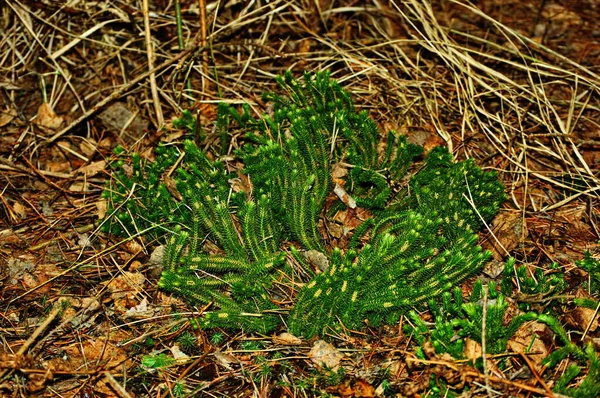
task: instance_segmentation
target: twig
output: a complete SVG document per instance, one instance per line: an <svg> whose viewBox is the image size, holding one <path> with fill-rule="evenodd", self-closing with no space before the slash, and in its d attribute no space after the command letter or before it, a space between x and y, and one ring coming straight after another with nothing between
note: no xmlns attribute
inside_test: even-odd
<svg viewBox="0 0 600 398"><path fill-rule="evenodd" d="M183 18L181 14L181 7L180 0L176 0L175 3L176 20L177 32L178 44L179 50L185 50L185 43L183 35ZM185 84L185 92L188 97L188 101L190 108L194 105L193 93L193 89L190 77L186 73ZM202 41L202 35L201 37L201 45L204 46L204 41Z"/></svg>
<svg viewBox="0 0 600 398"><path fill-rule="evenodd" d="M114 22L123 22L123 20L119 18L113 19L102 22L98 24L87 30L87 31L76 37L69 43L53 53L48 56L53 60L55 60L60 57L65 53L78 44L83 40L90 36L97 31Z"/></svg>
<svg viewBox="0 0 600 398"><path fill-rule="evenodd" d="M484 292L482 312L482 333L481 337L482 355L482 359L484 375L485 387L489 397L492 398L492 390L489 384L489 370L488 366L486 353L487 333L487 320L488 298L488 285L486 284L483 286Z"/></svg>
<svg viewBox="0 0 600 398"><path fill-rule="evenodd" d="M156 75L153 67L154 63L154 54L150 26L148 3L148 0L143 0L142 5L142 10L144 19L146 48L148 63L148 68L150 71L149 77L152 97L156 115L158 130L164 126L164 119L156 82Z"/></svg>
<svg viewBox="0 0 600 398"><path fill-rule="evenodd" d="M104 375L107 381L113 388L118 395L119 397L126 398L130 398L132 397L118 381L107 371L108 372L104 372Z"/></svg>
<svg viewBox="0 0 600 398"><path fill-rule="evenodd" d="M207 43L207 36L206 13L206 0L199 0L200 18L200 43L202 47L206 47ZM202 67L201 84L203 96L207 91L207 81L206 77L208 76L208 56L205 49L202 53Z"/></svg>
<svg viewBox="0 0 600 398"><path fill-rule="evenodd" d="M454 363L442 360L427 360L410 357L406 358L406 362L413 362L434 365L441 365L453 370L461 372L461 377L464 381L470 377L480 380L485 379L486 376L474 370L466 370L464 371ZM488 378L489 382L502 384L545 396L550 397L555 397L559 398L564 396L546 390L531 386L527 384L489 375Z"/></svg>
<svg viewBox="0 0 600 398"><path fill-rule="evenodd" d="M102 251L97 253L81 262L77 262L73 265L67 269L48 279L42 283L30 289L24 293L12 299L8 302L8 306L40 288L86 264L92 262L92 261L105 255L113 250L117 248L122 244L130 241L144 234L155 227L149 227L107 248Z"/></svg>
<svg viewBox="0 0 600 398"><path fill-rule="evenodd" d="M66 299L64 298L59 298L59 300L55 303L53 308L46 318L36 329L27 340L20 348L16 353L15 356L19 357L25 354L28 349L42 333L56 317L60 312L63 308L62 306ZM0 373L0 378L1 380L9 369L3 369Z"/></svg>
<svg viewBox="0 0 600 398"><path fill-rule="evenodd" d="M121 96L130 89L148 77L153 73L166 68L174 64L187 57L198 48L198 43L195 41L192 46L189 47L184 51L178 54L174 57L165 61L156 67L136 77L128 83L121 86L110 95L101 101L72 122L65 128L46 140L45 143L48 144L53 142L67 133L80 123L91 116L96 113L106 105Z"/></svg>
<svg viewBox="0 0 600 398"><path fill-rule="evenodd" d="M599 305L597 305L593 315L589 321L587 326L583 334L581 339L582 341L584 340L592 325L598 314L598 312L600 308L600 303L597 304Z"/></svg>
<svg viewBox="0 0 600 398"><path fill-rule="evenodd" d="M20 157L24 163L25 162L33 172L34 174L38 176L46 183L50 185L59 191L66 194L77 195L82 195L89 194L89 192L83 191L79 192L75 191L66 190L58 185L48 178L39 170L24 156Z"/></svg>
<svg viewBox="0 0 600 398"><path fill-rule="evenodd" d="M552 391L542 378L541 378L539 373L532 362L531 361L525 354L521 352L520 355L522 359L526 362L530 370L531 371L535 378L546 391L546 394L548 394L548 396L552 396Z"/></svg>

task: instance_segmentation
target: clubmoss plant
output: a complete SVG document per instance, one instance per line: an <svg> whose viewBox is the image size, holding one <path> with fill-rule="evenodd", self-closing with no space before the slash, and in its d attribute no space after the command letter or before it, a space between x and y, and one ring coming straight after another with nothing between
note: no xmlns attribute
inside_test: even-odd
<svg viewBox="0 0 600 398"><path fill-rule="evenodd" d="M547 313L541 314L532 311L515 315L505 326L504 321L508 304L504 295L498 291L494 283L488 285L488 301L483 303L482 286L481 281L476 281L469 302L463 303L461 288L454 288L454 294L444 293L440 301L432 300L428 303L433 319L433 324L426 324L414 310L409 313L410 325L405 325L405 331L413 336L418 345L417 352L424 359L423 348L426 342L431 342L437 354L448 353L458 360L464 358L464 339L468 337L480 342L483 334L482 326L483 306L486 305L486 349L489 354L499 354L506 351L508 341L517 331L520 326L529 320L545 323L556 336L557 348L541 362L551 369L569 357L572 361L553 388L555 392L574 397L596 397L600 387L600 360L596 351L591 343L581 347L573 341L556 316ZM536 274L535 278L528 275L524 267L514 268L514 259L509 259L505 268L505 275L502 282L502 292L510 294L512 290L510 285L516 272L515 282L521 287L521 294L535 296L550 293L556 295L561 294L566 287L563 274L559 273L548 275ZM594 272L597 260L587 252L585 258L575 264L591 273ZM586 298L574 299L575 304L595 309L599 306L595 300ZM587 369L586 375L577 382L576 378L581 374L583 369Z"/></svg>
<svg viewBox="0 0 600 398"><path fill-rule="evenodd" d="M183 350L190 351L197 347L197 337L193 334L187 331L186 331L180 335L177 339L177 341L180 345Z"/></svg>
<svg viewBox="0 0 600 398"><path fill-rule="evenodd" d="M532 272L524 265L516 267L514 258L511 258L506 261L503 276L501 288L503 294L507 296L512 295L515 285L518 287L519 293L527 295L543 295L558 294L565 290L567 286L564 273L560 271L558 263L554 263L548 266L548 271L541 268L537 268Z"/></svg>
<svg viewBox="0 0 600 398"><path fill-rule="evenodd" d="M547 324L557 337L558 341L562 342L565 345L551 353L542 363L551 369L564 359L570 356L575 360L565 371L554 387L554 391L571 397L586 398L590 398L597 397L600 390L600 359L592 343L588 343L583 350L569 339L569 336L563 327L557 319L551 316L542 314L538 316L537 320ZM575 387L568 387L581 372L582 368L587 368L587 374L580 383Z"/></svg>
<svg viewBox="0 0 600 398"><path fill-rule="evenodd" d="M600 303L597 298L600 294L600 260L598 257L594 257L591 252L587 251L585 253L584 259L576 262L576 265L587 272L588 276L587 280L584 284L584 286L588 292L592 295L592 298L586 297L578 298L574 299L574 303L579 306L591 309L595 311L600 307Z"/></svg>
<svg viewBox="0 0 600 398"><path fill-rule="evenodd" d="M491 255L478 248L476 231L481 224L480 215L485 221L494 215L503 196L502 187L491 174L482 172L471 162L452 163L449 153L444 148L436 148L427 157L423 168L409 181L410 195L390 199L393 203L390 210L382 212L366 222L356 231L349 249L344 253L335 247L332 251L329 270L317 276L300 292L298 301L290 315L289 326L293 333L318 334L328 327L359 328L365 320L375 327L383 322L395 322L401 314L413 307L425 304L433 297L438 297L478 272ZM478 216L469 202L470 197L479 211ZM366 244L359 243L366 237Z"/></svg>
<svg viewBox="0 0 600 398"><path fill-rule="evenodd" d="M590 251L586 251L583 259L576 262L576 265L586 271L589 275L588 290L589 288L590 293L597 296L600 295L600 257L594 257Z"/></svg>
<svg viewBox="0 0 600 398"><path fill-rule="evenodd" d="M469 301L464 303L460 288L455 288L453 294L447 292L443 294L441 302L430 300L429 308L434 318L434 324L432 328L426 325L414 310L409 313L412 324L405 327L406 332L413 334L418 344L422 347L426 341L430 341L438 354L448 353L458 360L464 358L464 346L465 338L470 338L481 343L483 333L482 325L485 304L486 308L486 332L485 336L487 353L498 354L505 352L509 340L516 332L520 326L526 322L537 318L537 313L524 313L514 317L508 324L504 324L505 315L508 305L505 297L497 291L494 282L488 286L488 300L484 304L483 285L479 280L475 284Z"/></svg>
<svg viewBox="0 0 600 398"><path fill-rule="evenodd" d="M163 369L174 365L176 361L173 357L163 353L156 355L147 355L143 357L141 363L142 367L147 368L145 369L152 370Z"/></svg>
<svg viewBox="0 0 600 398"><path fill-rule="evenodd" d="M243 328L247 331L269 332L285 319L292 333L308 337L333 329L354 328L396 321L400 315L437 297L479 272L490 256L477 245L477 231L496 214L505 196L495 173L482 171L472 160L455 162L447 149L438 147L423 158L423 150L392 131L382 139L376 123L364 112L357 112L348 93L326 73L307 75L300 81L288 74L278 78L279 92L264 95L272 105L270 113L254 118L246 106L239 112L227 105L220 105L217 127L222 138L231 130L242 131L245 144L235 152L235 163L223 163L217 154L208 155L189 139L182 146L163 146L157 150L156 161L144 163L136 156L130 169L123 164L107 194L117 221L107 224L107 230L138 231L141 223L158 224L156 239L167 238L163 273L158 286L182 296L199 306L211 304L202 321L205 327ZM331 172L334 163L349 165L344 188L360 207L368 209L373 216L356 229L348 247L335 247L322 238L327 207L334 199ZM280 280L301 286L291 311L281 307ZM300 254L309 250L320 252L329 261L329 268L319 273ZM249 181L245 189L234 189L230 181L243 178ZM188 117L181 125L196 130L193 120ZM345 205L340 202L330 206L341 210ZM309 280L299 280L297 275L308 275ZM304 268L298 273L297 263ZM197 131L189 131L195 139ZM226 140L222 139L221 154Z"/></svg>

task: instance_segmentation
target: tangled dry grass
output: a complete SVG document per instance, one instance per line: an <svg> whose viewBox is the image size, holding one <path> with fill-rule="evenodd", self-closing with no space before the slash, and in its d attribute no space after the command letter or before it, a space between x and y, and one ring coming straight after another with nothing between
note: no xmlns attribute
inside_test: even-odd
<svg viewBox="0 0 600 398"><path fill-rule="evenodd" d="M572 265L586 250L597 251L600 189L600 98L598 5L592 0L575 2L481 1L476 5L463 0L354 1L350 0L153 1L67 2L8 0L0 3L0 90L3 96L0 112L0 297L1 309L0 393L9 396L308 396L328 393L343 397L383 394L383 375L395 394L415 395L428 390L430 374L442 373L468 384L474 394L551 395L551 386L565 366L545 374L524 358L514 357L514 368L529 368L529 379L515 382L499 371L491 375L462 369L459 364L441 359L416 365L409 338L395 328L354 333L335 342L345 354L345 373L313 372L308 341L293 345L269 337L194 330L190 321L201 311L180 312L184 305L156 290L151 254L154 244L134 235L125 240L97 233L104 209L100 194L109 175L106 165L116 144L149 156L156 142L177 140L169 122L187 108L194 111L210 139L217 102L249 103L258 114L265 110L260 95L274 87L274 76L290 69L296 74L326 69L353 94L359 107L368 109L384 130L395 129L427 147L446 144L459 159L471 157L486 168L498 170L506 183L510 200L481 241L500 259L510 255L535 270L556 262L572 278L581 278ZM181 362L157 365L164 352ZM565 320L575 335L584 332ZM596 342L599 331L586 331Z"/></svg>

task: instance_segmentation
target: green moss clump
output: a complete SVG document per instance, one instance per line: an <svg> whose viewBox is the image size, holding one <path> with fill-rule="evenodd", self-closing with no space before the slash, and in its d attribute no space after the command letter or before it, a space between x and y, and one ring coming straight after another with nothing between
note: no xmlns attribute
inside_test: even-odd
<svg viewBox="0 0 600 398"><path fill-rule="evenodd" d="M159 286L189 299L198 306L212 303L203 321L206 327L219 326L266 332L274 329L284 318L292 333L309 337L331 328L338 330L392 322L415 306L421 306L479 272L491 255L477 246L477 231L496 214L506 195L495 173L483 171L471 160L456 163L445 148L436 148L423 158L423 149L407 142L406 138L390 131L382 141L378 127L366 112L357 112L348 93L325 72L296 79L289 74L278 78L279 92L264 95L273 105L271 113L254 118L246 106L240 112L221 104L216 125L224 148L230 130L244 131L245 145L234 153L243 168L236 171L202 152L193 141L186 141L181 149L170 147L153 163L134 165L134 174L117 173L113 184L107 191L118 221L106 225L114 232L140 230L140 224L165 226L156 235L159 240L169 230L165 267ZM323 219L333 191L331 166L340 162L350 165L345 188L360 207L369 209L373 216L355 230L348 247L332 247L323 238ZM302 283L290 312L283 308L279 281ZM300 254L304 249L320 252L330 263L325 272L317 273ZM252 190L235 192L230 181L242 176L251 182ZM175 192L166 185L166 173L175 181ZM341 210L345 205L340 202L331 206ZM300 274L309 276L309 281L297 279ZM183 126L194 125L189 117ZM409 170L419 170L407 178Z"/></svg>

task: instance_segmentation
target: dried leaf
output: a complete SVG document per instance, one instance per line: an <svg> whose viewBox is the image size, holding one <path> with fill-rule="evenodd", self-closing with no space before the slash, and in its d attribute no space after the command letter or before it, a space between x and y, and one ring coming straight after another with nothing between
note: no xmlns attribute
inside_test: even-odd
<svg viewBox="0 0 600 398"><path fill-rule="evenodd" d="M67 346L61 348L65 352L64 356L68 358L68 362L59 361L61 368L66 368L70 370L74 370L84 368L91 363L96 363L104 369L108 371L114 368L120 367L122 369L124 365L128 368L132 362L124 348L119 347L102 337L98 337L83 342L77 341Z"/></svg>
<svg viewBox="0 0 600 398"><path fill-rule="evenodd" d="M96 143L96 149L100 148L105 150L109 150L114 147L113 139L112 136L111 136L102 139Z"/></svg>
<svg viewBox="0 0 600 398"><path fill-rule="evenodd" d="M85 156L90 157L96 152L98 143L93 139L91 138L84 140L80 143L79 148L80 150Z"/></svg>
<svg viewBox="0 0 600 398"><path fill-rule="evenodd" d="M283 345L300 345L302 342L302 340L295 336L290 333L284 332L279 335L272 338L272 340L274 344Z"/></svg>
<svg viewBox="0 0 600 398"><path fill-rule="evenodd" d="M11 108L11 109L4 111L0 111L0 127L4 127L5 126L14 120L17 115L17 114L16 110Z"/></svg>
<svg viewBox="0 0 600 398"><path fill-rule="evenodd" d="M178 344L176 342L170 349L174 359L180 364L188 362L190 360L190 356L189 356L183 352L181 350Z"/></svg>
<svg viewBox="0 0 600 398"><path fill-rule="evenodd" d="M218 111L218 107L213 103L202 103L198 105L198 110L200 111L201 115L211 121L216 119L217 117Z"/></svg>
<svg viewBox="0 0 600 398"><path fill-rule="evenodd" d="M120 313L128 313L131 308L140 304L139 300L135 297L142 291L145 280L144 275L138 272L131 272L125 271L107 283L106 286L111 295L112 300L114 300L114 309Z"/></svg>
<svg viewBox="0 0 600 398"><path fill-rule="evenodd" d="M56 115L49 103L43 103L39 106L36 120L38 124L51 129L58 129L63 122L64 119L61 117Z"/></svg>
<svg viewBox="0 0 600 398"><path fill-rule="evenodd" d="M522 325L508 342L508 348L515 352L519 353L528 354L528 357L539 372L543 367L541 363L544 358L548 356L549 352L549 348L544 341L544 336L548 336L552 334L549 329L548 326L540 322L532 321ZM550 337L550 343L552 340Z"/></svg>
<svg viewBox="0 0 600 398"><path fill-rule="evenodd" d="M128 132L127 137L138 138L142 136L144 132L148 127L149 123L146 119L142 118L140 114L132 112L124 102L115 102L98 115L98 117L106 127L118 133L124 129Z"/></svg>
<svg viewBox="0 0 600 398"><path fill-rule="evenodd" d="M579 330L584 331L589 327L589 332L594 332L598 329L599 325L599 320L596 311L592 309L583 307L578 307L568 312L565 316L565 322L571 326Z"/></svg>
<svg viewBox="0 0 600 398"><path fill-rule="evenodd" d="M155 309L148 307L148 302L145 296L142 301L137 305L130 308L125 312L124 317L131 318L147 319L154 315L155 315Z"/></svg>
<svg viewBox="0 0 600 398"><path fill-rule="evenodd" d="M344 228L344 235L353 230L358 226L362 224L365 220L372 217L371 211L358 207L354 209L347 209L337 212L334 217L334 220L341 223Z"/></svg>
<svg viewBox="0 0 600 398"><path fill-rule="evenodd" d="M56 173L67 173L71 171L71 166L69 162L63 161L49 161L45 163L45 170Z"/></svg>
<svg viewBox="0 0 600 398"><path fill-rule="evenodd" d="M131 262L129 268L132 271L136 271L142 268L143 264L138 260L135 260Z"/></svg>
<svg viewBox="0 0 600 398"><path fill-rule="evenodd" d="M106 284L107 289L112 293L114 298L122 297L127 294L131 292L135 292L140 291L143 286L145 279L144 275L140 273L135 273L124 271L119 275Z"/></svg>
<svg viewBox="0 0 600 398"><path fill-rule="evenodd" d="M464 349L464 353L465 357L475 362L478 358L482 357L482 353L483 353L480 343L472 339L468 338L465 339Z"/></svg>
<svg viewBox="0 0 600 398"><path fill-rule="evenodd" d="M363 379L358 379L354 385L354 397L361 398L371 398L375 396L375 391L374 387L365 380Z"/></svg>
<svg viewBox="0 0 600 398"><path fill-rule="evenodd" d="M136 240L128 240L123 246L124 248L128 253L136 255L143 251L143 246Z"/></svg>
<svg viewBox="0 0 600 398"><path fill-rule="evenodd" d="M492 260L486 264L484 266L483 272L489 277L493 279L497 278L504 272L505 264L501 261L499 261L494 259Z"/></svg>
<svg viewBox="0 0 600 398"><path fill-rule="evenodd" d="M338 183L343 184L343 178L347 176L348 174L348 168L339 163L337 163L333 165L333 166L331 174L334 181L334 182Z"/></svg>
<svg viewBox="0 0 600 398"><path fill-rule="evenodd" d="M88 247L92 247L92 242L89 234L78 234L78 243L77 241L78 246L83 248Z"/></svg>
<svg viewBox="0 0 600 398"><path fill-rule="evenodd" d="M163 270L163 262L165 251L165 245L160 245L155 248L152 252L148 261L146 265L148 268L148 274L150 278L154 277L159 279Z"/></svg>
<svg viewBox="0 0 600 398"><path fill-rule="evenodd" d="M224 367L228 370L233 370L232 366L230 365L233 363L237 363L238 361L236 357L230 354L221 352L219 351L220 352L215 352L213 355L214 357L220 365Z"/></svg>
<svg viewBox="0 0 600 398"><path fill-rule="evenodd" d="M238 171L237 173L238 177L228 180L231 185L232 189L235 193L242 192L246 193L250 197L253 191L253 185L248 175L246 175Z"/></svg>
<svg viewBox="0 0 600 398"><path fill-rule="evenodd" d="M352 383L348 381L334 387L328 389L328 392L336 392L340 397L345 398L372 398L376 396L376 392L373 386L365 380L361 378ZM382 394L378 394L379 397Z"/></svg>
<svg viewBox="0 0 600 398"><path fill-rule="evenodd" d="M16 284L20 278L22 278L24 274L35 271L35 265L32 260L28 259L16 258L10 257L7 262L8 273L10 278L10 284Z"/></svg>
<svg viewBox="0 0 600 398"><path fill-rule="evenodd" d="M332 388L330 392L337 392L341 398L349 398L354 396L354 392L352 388L349 383L344 383L339 385Z"/></svg>
<svg viewBox="0 0 600 398"><path fill-rule="evenodd" d="M78 173L81 173L89 177L93 176L104 170L106 166L106 160L103 160L94 162L82 167L77 170Z"/></svg>
<svg viewBox="0 0 600 398"><path fill-rule="evenodd" d="M512 252L519 244L528 233L525 225L523 222L522 214L518 212L502 212L495 217L492 223L492 231L496 239L492 238L483 244L484 249L491 250L496 260L503 261L507 253Z"/></svg>
<svg viewBox="0 0 600 398"><path fill-rule="evenodd" d="M24 286L28 289L35 289L37 294L43 294L48 293L51 289L52 285L50 283L46 283L49 279L48 275L44 272L39 271L34 274L28 273L24 274L22 280Z"/></svg>
<svg viewBox="0 0 600 398"><path fill-rule="evenodd" d="M98 219L104 219L105 215L106 217L107 205L107 200L105 199L101 199L96 202L96 206Z"/></svg>
<svg viewBox="0 0 600 398"><path fill-rule="evenodd" d="M409 129L402 126L401 131L407 131L407 138L408 142L416 145L424 147L425 153L429 153L435 147L444 145L445 141L443 139L438 133L436 127L430 123L426 123L422 128L416 129Z"/></svg>
<svg viewBox="0 0 600 398"><path fill-rule="evenodd" d="M579 206L573 207L565 206L556 212L555 219L558 220L563 220L566 228L563 232L563 236L567 236L572 239L576 239L581 242L595 242L596 238L595 234L588 220L588 210L586 206Z"/></svg>
<svg viewBox="0 0 600 398"><path fill-rule="evenodd" d="M165 186L169 192L176 200L181 201L183 200L183 197L177 188L177 181L173 178L165 174L163 177L163 182Z"/></svg>
<svg viewBox="0 0 600 398"><path fill-rule="evenodd" d="M595 310L593 309L578 306L565 314L564 320L566 324L580 331L585 331L589 327L589 332L594 332L598 329L600 320ZM594 299L587 291L580 287L575 294L577 298Z"/></svg>
<svg viewBox="0 0 600 398"><path fill-rule="evenodd" d="M182 137L184 135L183 131L182 131L178 130L180 131L175 131L161 138L161 142L170 143L175 141Z"/></svg>
<svg viewBox="0 0 600 398"><path fill-rule="evenodd" d="M347 230L344 226L336 222L330 222L326 221L327 223L327 230L330 236L334 238L341 238L346 235L348 231Z"/></svg>
<svg viewBox="0 0 600 398"><path fill-rule="evenodd" d="M80 181L82 182L76 182L72 184L69 186L69 190L75 192L85 192L89 190L89 186L88 182L84 181Z"/></svg>
<svg viewBox="0 0 600 398"><path fill-rule="evenodd" d="M312 362L318 367L325 367L335 372L339 367L340 362L344 355L337 350L333 345L322 340L318 340L313 346L308 355Z"/></svg>
<svg viewBox="0 0 600 398"><path fill-rule="evenodd" d="M2 369L24 369L29 368L33 365L33 361L30 355L26 354L16 354L0 351L0 363L2 363Z"/></svg>
<svg viewBox="0 0 600 398"><path fill-rule="evenodd" d="M13 210L16 214L18 216L19 220L21 220L25 218L27 214L26 209L25 205L24 207L20 202L15 202L13 206Z"/></svg>
<svg viewBox="0 0 600 398"><path fill-rule="evenodd" d="M581 25L581 17L575 12L571 11L563 6L558 4L546 4L543 8L541 12L541 16L545 19L553 21L559 21L565 23L569 25Z"/></svg>

